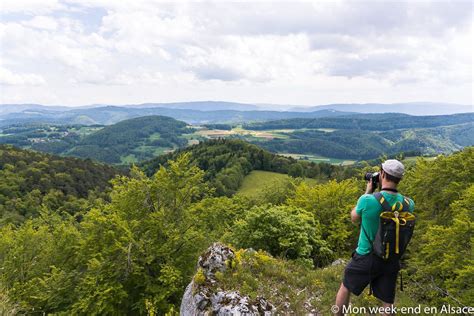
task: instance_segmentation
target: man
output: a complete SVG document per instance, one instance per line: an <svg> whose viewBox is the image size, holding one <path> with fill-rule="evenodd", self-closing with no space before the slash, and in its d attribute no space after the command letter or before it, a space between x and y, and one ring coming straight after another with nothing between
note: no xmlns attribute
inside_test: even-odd
<svg viewBox="0 0 474 316"><path fill-rule="evenodd" d="M397 278L400 267L399 260L392 260L386 261L372 253L372 241L374 240L379 226L380 215L382 211L382 207L380 203L373 194L375 190L371 179L367 184L366 193L359 198L356 206L351 210L351 219L353 223L361 223L361 229L358 241L358 245L345 269L343 281L337 294L336 299L335 315L343 315L343 306L347 309L351 293L359 296L370 283L374 296L381 300L385 311L393 307ZM399 160L387 160L381 166L379 177L379 183L381 186L381 193L390 206L398 202L402 203L404 199L403 195L399 194L397 190L397 186L404 174L404 166ZM414 212L414 202L409 198L409 212ZM390 315L389 311L382 315Z"/></svg>

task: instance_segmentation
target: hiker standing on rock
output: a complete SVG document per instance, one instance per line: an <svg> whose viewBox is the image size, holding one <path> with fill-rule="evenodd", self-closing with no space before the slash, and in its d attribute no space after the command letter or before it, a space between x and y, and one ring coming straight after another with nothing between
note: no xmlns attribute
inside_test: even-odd
<svg viewBox="0 0 474 316"><path fill-rule="evenodd" d="M404 166L400 161L391 159L382 163L379 173L367 173L365 178L368 182L365 194L360 197L356 205L351 212L351 219L353 223L360 223L360 230L358 245L345 269L343 280L337 294L335 304L331 310L337 315L342 315L350 311L349 306L350 294L360 295L365 288L370 285L369 291L382 301L384 315L391 315L394 301L397 277L400 269L400 259L412 235L415 223L414 208L414 201L398 193L397 187L404 174ZM377 187L381 190L375 193Z"/></svg>

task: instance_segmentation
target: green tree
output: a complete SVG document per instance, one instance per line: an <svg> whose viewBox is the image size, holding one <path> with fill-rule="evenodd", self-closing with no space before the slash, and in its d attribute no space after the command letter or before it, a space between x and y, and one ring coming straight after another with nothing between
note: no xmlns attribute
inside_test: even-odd
<svg viewBox="0 0 474 316"><path fill-rule="evenodd" d="M12 225L4 226L1 230L2 237L0 241L0 255L2 266L0 273L0 282L7 290L11 299L18 303L20 308L28 312L35 310L35 312L57 312L63 310L69 306L73 300L74 287L73 283L77 261L76 253L80 236L79 232L72 218L61 217L54 213L42 210L39 217L25 222L21 227L17 228Z"/></svg>
<svg viewBox="0 0 474 316"><path fill-rule="evenodd" d="M301 164L297 163L294 164L290 166L288 173L291 177L293 177L297 178L298 177L302 177L304 174L304 170Z"/></svg>
<svg viewBox="0 0 474 316"><path fill-rule="evenodd" d="M361 183L354 180L346 180L339 182L333 180L326 183L310 187L306 183L302 182L296 189L294 196L287 201L290 207L300 208L305 210L312 214L315 220L321 224L322 238L327 241L333 251L341 255L354 248L357 227L351 223L349 212L355 205L359 196L362 192L361 187Z"/></svg>
<svg viewBox="0 0 474 316"><path fill-rule="evenodd" d="M306 259L317 265L325 265L332 254L327 245L321 238L321 230L319 224L311 214L301 209L287 206L274 206L268 205L266 206L254 207L247 212L244 217L236 222L231 237L231 239L237 247L259 249L267 251L273 255L293 259Z"/></svg>
<svg viewBox="0 0 474 316"><path fill-rule="evenodd" d="M136 168L131 171L132 178L122 177L115 180L110 203L89 212L82 221L83 237L79 252L84 259L81 268L84 272L77 286L76 292L79 298L72 308L73 312L90 314L145 313L149 303L162 315L180 302L183 289L191 277L198 254L204 249L208 242L198 226L199 222L191 210L191 205L210 192L203 180L204 172L197 167L189 165L189 155L182 155L175 161L170 161L167 168L161 167L153 177L148 178Z"/></svg>
<svg viewBox="0 0 474 316"><path fill-rule="evenodd" d="M454 216L448 225L431 225L421 235L416 253L412 257L409 263L409 268L413 269L413 277L419 286L414 294L437 304L446 303L468 305L474 300L474 290L471 286L474 282L474 214L473 210L474 196L474 185L471 185L460 199L450 204L450 211Z"/></svg>

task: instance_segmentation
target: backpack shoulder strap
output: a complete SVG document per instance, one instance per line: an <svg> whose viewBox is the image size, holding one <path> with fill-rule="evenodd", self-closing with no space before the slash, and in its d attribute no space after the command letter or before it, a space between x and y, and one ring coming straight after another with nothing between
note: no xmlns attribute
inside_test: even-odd
<svg viewBox="0 0 474 316"><path fill-rule="evenodd" d="M373 195L379 202L381 205L384 212L391 212L392 210L391 206L389 204L386 200L381 192L375 192Z"/></svg>
<svg viewBox="0 0 474 316"><path fill-rule="evenodd" d="M402 211L405 212L409 212L410 208L411 200L409 197L403 196L403 204L402 202L403 207Z"/></svg>

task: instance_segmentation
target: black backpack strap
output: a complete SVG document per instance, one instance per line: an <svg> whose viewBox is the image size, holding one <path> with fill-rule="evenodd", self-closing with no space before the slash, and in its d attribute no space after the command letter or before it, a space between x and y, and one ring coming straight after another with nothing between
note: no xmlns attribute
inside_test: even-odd
<svg viewBox="0 0 474 316"><path fill-rule="evenodd" d="M375 192L373 195L379 202L381 205L384 212L391 212L392 210L391 206L389 204L386 200L382 193L380 192Z"/></svg>
<svg viewBox="0 0 474 316"><path fill-rule="evenodd" d="M371 243L373 248L373 243L374 241L370 239L367 233L362 224L361 222L360 227L362 231L363 231L367 239L370 243L370 245Z"/></svg>
<svg viewBox="0 0 474 316"><path fill-rule="evenodd" d="M391 208L387 201L385 199L383 195L379 192L374 192L373 195L379 202L381 204L384 211L391 211ZM373 245L374 240L370 239L368 234L361 223L360 227L368 241Z"/></svg>

